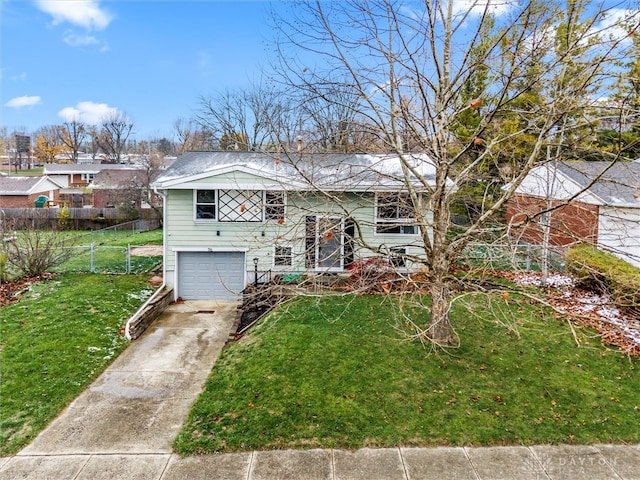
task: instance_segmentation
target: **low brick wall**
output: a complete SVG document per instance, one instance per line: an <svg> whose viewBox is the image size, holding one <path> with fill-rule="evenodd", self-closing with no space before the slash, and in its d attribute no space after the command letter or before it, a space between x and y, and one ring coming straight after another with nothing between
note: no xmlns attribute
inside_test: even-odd
<svg viewBox="0 0 640 480"><path fill-rule="evenodd" d="M173 297L173 290L165 288L154 301L148 304L144 310L134 317L131 320L129 324L129 333L131 340L137 339L164 311L172 301Z"/></svg>

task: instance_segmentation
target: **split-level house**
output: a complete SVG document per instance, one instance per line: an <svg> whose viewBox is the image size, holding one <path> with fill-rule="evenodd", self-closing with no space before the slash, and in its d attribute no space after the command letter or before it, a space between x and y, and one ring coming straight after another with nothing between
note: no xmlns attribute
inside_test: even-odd
<svg viewBox="0 0 640 480"><path fill-rule="evenodd" d="M247 285L266 274L341 274L357 261L380 255L390 256L398 268L417 268L405 256L423 256L421 229L416 219L416 211L407 198L407 181L419 192L420 211L429 219L427 190L434 183L434 166L424 155L405 155L405 169L397 155L374 154L314 154L298 153L291 155L271 153L223 151L219 152L189 152L178 158L154 183L155 191L163 197L164 255L165 283L174 290L175 299L235 299Z"/></svg>
<svg viewBox="0 0 640 480"><path fill-rule="evenodd" d="M563 248L580 243L588 243L616 255L634 265L640 266L640 161L611 163L607 162L569 161L548 163L533 169L517 189L507 208L507 223L513 226L522 225L510 231L521 242L541 245L546 237L550 246Z"/></svg>

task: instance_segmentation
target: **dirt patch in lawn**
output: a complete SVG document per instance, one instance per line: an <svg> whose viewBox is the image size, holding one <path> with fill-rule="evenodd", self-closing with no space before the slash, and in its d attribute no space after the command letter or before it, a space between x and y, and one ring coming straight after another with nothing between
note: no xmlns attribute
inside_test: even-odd
<svg viewBox="0 0 640 480"><path fill-rule="evenodd" d="M132 247L131 251L131 255L136 256L163 256L163 246L159 245L148 245L142 246Z"/></svg>

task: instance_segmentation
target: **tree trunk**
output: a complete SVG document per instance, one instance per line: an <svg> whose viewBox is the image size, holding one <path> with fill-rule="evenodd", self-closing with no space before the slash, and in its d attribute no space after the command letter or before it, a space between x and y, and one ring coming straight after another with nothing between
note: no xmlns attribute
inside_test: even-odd
<svg viewBox="0 0 640 480"><path fill-rule="evenodd" d="M450 292L445 276L439 273L430 276L431 309L429 325L427 331L427 336L434 344L442 346L453 345L454 341L451 331L451 326L449 317L450 303Z"/></svg>

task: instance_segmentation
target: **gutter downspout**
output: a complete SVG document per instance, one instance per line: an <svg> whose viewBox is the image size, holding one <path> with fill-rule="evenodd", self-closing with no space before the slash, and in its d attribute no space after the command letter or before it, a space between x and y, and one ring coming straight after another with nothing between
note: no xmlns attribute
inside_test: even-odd
<svg viewBox="0 0 640 480"><path fill-rule="evenodd" d="M163 281L162 284L154 293L128 320L125 325L125 330L124 335L127 340L132 341L130 333L130 326L133 321L138 318L148 305L155 301L160 295L166 287L166 274L165 267L166 269L164 258L165 258L164 251L166 243L166 230L164 227L166 224L166 196L158 191L156 186L154 186L154 193L162 197L163 201Z"/></svg>

